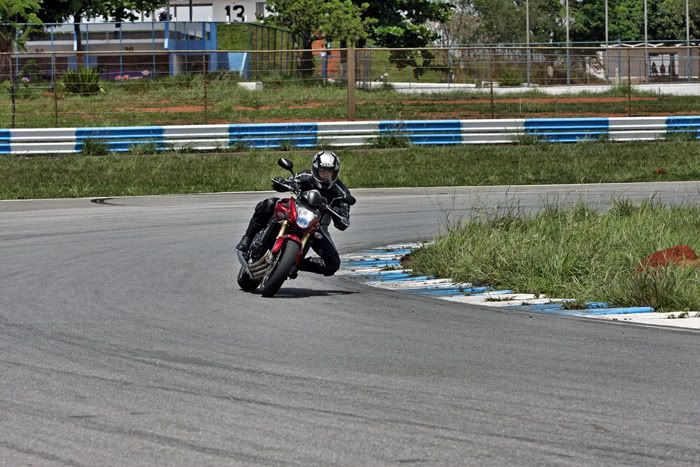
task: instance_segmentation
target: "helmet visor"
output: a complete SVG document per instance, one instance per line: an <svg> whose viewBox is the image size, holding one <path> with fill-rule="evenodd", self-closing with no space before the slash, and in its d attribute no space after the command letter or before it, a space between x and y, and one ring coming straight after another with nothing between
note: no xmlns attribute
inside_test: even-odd
<svg viewBox="0 0 700 467"><path fill-rule="evenodd" d="M335 177L335 172L333 169L321 168L318 171L318 176L321 182L330 182L334 181Z"/></svg>

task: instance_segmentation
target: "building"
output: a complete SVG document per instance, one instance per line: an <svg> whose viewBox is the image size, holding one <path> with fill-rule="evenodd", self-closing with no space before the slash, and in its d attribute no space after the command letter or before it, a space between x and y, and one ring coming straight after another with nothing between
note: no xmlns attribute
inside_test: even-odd
<svg viewBox="0 0 700 467"><path fill-rule="evenodd" d="M15 73L19 76L27 63L31 61L39 67L44 78L51 79L67 70L83 66L97 68L105 79L139 78L145 76L153 77L191 72L227 70L245 73L250 66L245 53L218 53L218 29L222 24L241 23L251 25L268 14L265 1L245 0L212 0L205 2L198 0L170 0L168 6L153 12L136 12L137 20L132 22L110 22L103 17L80 22L81 52L78 52L78 40L72 23L46 25L45 30L31 35L25 46L14 58ZM205 54L201 51L212 51Z"/></svg>

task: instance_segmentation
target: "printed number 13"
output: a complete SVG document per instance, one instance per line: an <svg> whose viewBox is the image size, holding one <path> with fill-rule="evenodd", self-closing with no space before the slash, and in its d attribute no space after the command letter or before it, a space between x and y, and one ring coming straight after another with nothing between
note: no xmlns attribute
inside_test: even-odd
<svg viewBox="0 0 700 467"><path fill-rule="evenodd" d="M240 5L235 5L232 7L227 5L225 8L226 14L229 18L233 19L235 16L237 22L244 22L245 20L244 12L245 12L244 6ZM233 18L232 15L232 10L233 12Z"/></svg>

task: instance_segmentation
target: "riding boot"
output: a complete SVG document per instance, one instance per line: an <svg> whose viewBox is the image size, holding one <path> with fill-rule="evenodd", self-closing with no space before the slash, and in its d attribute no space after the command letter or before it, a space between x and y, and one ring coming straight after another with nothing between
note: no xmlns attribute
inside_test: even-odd
<svg viewBox="0 0 700 467"><path fill-rule="evenodd" d="M312 258L305 258L301 263L299 267L300 271L312 272L313 273L326 275L328 271L323 260L317 256Z"/></svg>
<svg viewBox="0 0 700 467"><path fill-rule="evenodd" d="M236 247L236 249L242 251L247 252L250 246L252 240L255 236L264 226L264 225L257 222L253 217L250 221L245 233Z"/></svg>

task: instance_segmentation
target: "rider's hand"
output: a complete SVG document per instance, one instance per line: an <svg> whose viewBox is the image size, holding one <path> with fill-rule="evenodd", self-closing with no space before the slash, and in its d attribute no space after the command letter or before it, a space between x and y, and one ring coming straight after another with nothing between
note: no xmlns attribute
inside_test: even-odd
<svg viewBox="0 0 700 467"><path fill-rule="evenodd" d="M342 231L346 230L349 226L350 222L350 216L349 212L350 208L348 203L343 202L339 202L333 210L343 218L341 219L335 217L333 218L334 224L337 229Z"/></svg>
<svg viewBox="0 0 700 467"><path fill-rule="evenodd" d="M272 186L274 190L280 192L284 192L289 191L289 189L286 185L287 180L285 178L281 177L275 177L271 180L273 180Z"/></svg>
<svg viewBox="0 0 700 467"><path fill-rule="evenodd" d="M337 202L336 212L342 216L349 219L349 215L350 207L348 203L344 202L339 202L338 204Z"/></svg>

